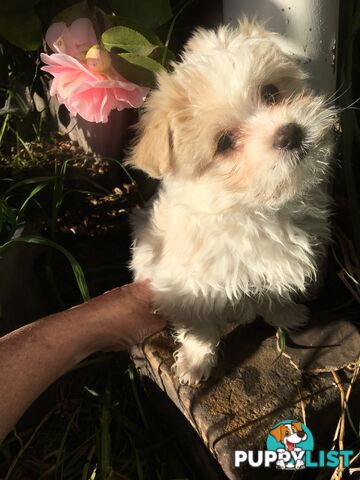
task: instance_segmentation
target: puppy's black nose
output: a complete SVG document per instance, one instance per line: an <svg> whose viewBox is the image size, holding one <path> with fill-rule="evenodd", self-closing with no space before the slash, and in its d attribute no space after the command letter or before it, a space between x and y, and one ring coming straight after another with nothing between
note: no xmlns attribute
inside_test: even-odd
<svg viewBox="0 0 360 480"><path fill-rule="evenodd" d="M297 435L301 438L302 438L307 434L303 431L297 431Z"/></svg>
<svg viewBox="0 0 360 480"><path fill-rule="evenodd" d="M302 144L304 137L304 133L302 127L295 123L288 123L278 128L278 129L275 133L273 143L274 148L281 149L289 150L298 149Z"/></svg>

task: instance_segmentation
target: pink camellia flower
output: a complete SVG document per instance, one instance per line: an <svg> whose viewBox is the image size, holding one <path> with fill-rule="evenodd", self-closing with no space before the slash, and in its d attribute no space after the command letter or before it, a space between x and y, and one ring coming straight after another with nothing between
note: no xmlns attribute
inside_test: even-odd
<svg viewBox="0 0 360 480"><path fill-rule="evenodd" d="M49 55L42 53L41 58L46 65L41 69L51 74L54 78L51 85L50 94L57 96L59 103L63 103L74 116L77 114L91 122L107 122L111 110L115 109L120 110L131 107L138 108L144 101L148 90L124 79L111 65L110 55L98 45L96 45L96 37L90 19L77 19L69 28L62 22L51 25L46 34L46 40L50 48L57 53Z"/></svg>

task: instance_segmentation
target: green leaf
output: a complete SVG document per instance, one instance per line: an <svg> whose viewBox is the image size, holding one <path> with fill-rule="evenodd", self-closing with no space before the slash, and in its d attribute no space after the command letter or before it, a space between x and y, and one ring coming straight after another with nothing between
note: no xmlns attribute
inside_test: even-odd
<svg viewBox="0 0 360 480"><path fill-rule="evenodd" d="M149 28L154 29L169 21L173 16L169 0L109 0L110 4L117 15L123 16L139 22Z"/></svg>
<svg viewBox="0 0 360 480"><path fill-rule="evenodd" d="M133 82L142 85L152 87L155 82L155 74L163 69L162 65L152 58L146 57L131 53L121 53L114 56L113 65L124 77Z"/></svg>
<svg viewBox="0 0 360 480"><path fill-rule="evenodd" d="M84 1L79 2L63 10L53 18L52 23L59 22L65 22L69 26L75 20L79 18L91 18L91 12L89 8L87 0L82 0Z"/></svg>
<svg viewBox="0 0 360 480"><path fill-rule="evenodd" d="M102 41L106 49L110 51L113 48L119 48L128 52L148 56L157 46L152 44L146 37L139 32L126 26L116 26L105 31L102 35Z"/></svg>
<svg viewBox="0 0 360 480"><path fill-rule="evenodd" d="M119 53L118 56L130 63L134 65L138 66L142 68L155 73L159 72L164 69L163 68L161 64L155 60L151 58L131 53Z"/></svg>
<svg viewBox="0 0 360 480"><path fill-rule="evenodd" d="M0 16L0 36L4 37L8 42L16 46L25 50L35 50L39 48L42 38L42 33L40 20L37 14L31 10L14 13L15 12L10 12L5 14L1 13Z"/></svg>
<svg viewBox="0 0 360 480"><path fill-rule="evenodd" d="M138 22L132 19L126 17L114 15L110 15L106 14L102 9L97 8L99 23L102 23L104 31L109 29L113 27L120 26L127 27L138 32L146 38L151 44L155 45L162 46L163 44L159 37L150 28L146 28L142 22Z"/></svg>
<svg viewBox="0 0 360 480"><path fill-rule="evenodd" d="M284 331L280 328L278 328L278 345L280 352L280 354L283 354L285 352L286 346L286 335Z"/></svg>

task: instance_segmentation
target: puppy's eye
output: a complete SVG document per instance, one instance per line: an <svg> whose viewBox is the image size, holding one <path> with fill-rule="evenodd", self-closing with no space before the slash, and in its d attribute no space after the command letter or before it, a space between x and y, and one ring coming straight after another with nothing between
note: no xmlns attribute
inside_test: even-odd
<svg viewBox="0 0 360 480"><path fill-rule="evenodd" d="M279 90L276 86L272 84L264 85L261 89L261 97L264 103L268 105L272 105L278 102L279 98Z"/></svg>
<svg viewBox="0 0 360 480"><path fill-rule="evenodd" d="M218 153L222 153L232 148L234 144L234 140L231 134L227 133L223 133L218 140L216 152Z"/></svg>

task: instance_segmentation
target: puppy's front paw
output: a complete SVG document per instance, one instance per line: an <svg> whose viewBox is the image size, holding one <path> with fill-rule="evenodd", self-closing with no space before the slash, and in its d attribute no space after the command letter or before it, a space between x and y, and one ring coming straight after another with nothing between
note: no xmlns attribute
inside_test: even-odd
<svg viewBox="0 0 360 480"><path fill-rule="evenodd" d="M182 347L174 352L175 363L172 366L172 371L179 379L180 384L185 385L196 385L208 379L211 373L212 368L217 364L217 353L209 353L202 357L189 357L186 353L185 347Z"/></svg>

